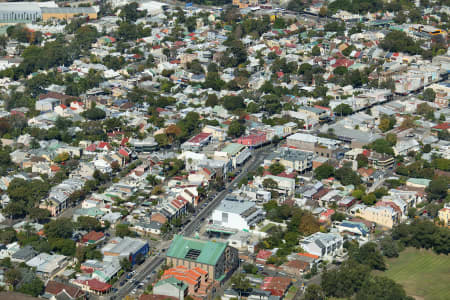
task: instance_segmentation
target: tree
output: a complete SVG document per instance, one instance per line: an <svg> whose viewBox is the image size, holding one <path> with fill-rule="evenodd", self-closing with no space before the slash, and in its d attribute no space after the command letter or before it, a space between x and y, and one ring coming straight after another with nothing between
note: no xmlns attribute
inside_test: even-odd
<svg viewBox="0 0 450 300"><path fill-rule="evenodd" d="M367 265L372 269L381 270L385 270L386 266L383 257L381 253L378 249L376 243L370 242L365 244L355 251L349 251L350 258L355 259L358 263L362 264Z"/></svg>
<svg viewBox="0 0 450 300"><path fill-rule="evenodd" d="M329 271L325 271L322 275L321 288L325 292L326 296L332 297L343 298L350 298L354 293L360 289L366 279L370 274L371 270L368 266L359 264L354 260L349 260L344 262L339 269Z"/></svg>
<svg viewBox="0 0 450 300"><path fill-rule="evenodd" d="M106 117L106 113L101 109L96 107L92 108L91 108L81 113L82 116L90 120L100 120L105 118Z"/></svg>
<svg viewBox="0 0 450 300"><path fill-rule="evenodd" d="M229 111L234 111L238 109L243 109L245 108L244 99L240 96L226 96L222 98L223 105L225 109L226 109Z"/></svg>
<svg viewBox="0 0 450 300"><path fill-rule="evenodd" d="M11 268L5 272L5 280L6 282L14 287L19 283L22 278L21 272L17 269L15 268Z"/></svg>
<svg viewBox="0 0 450 300"><path fill-rule="evenodd" d="M394 152L390 144L384 139L381 138L376 140L367 146L369 147L369 148L374 150L379 153L383 153L391 155L394 155Z"/></svg>
<svg viewBox="0 0 450 300"><path fill-rule="evenodd" d="M54 158L53 162L54 161L55 163L59 163L64 162L70 159L70 154L67 152L63 152L59 154Z"/></svg>
<svg viewBox="0 0 450 300"><path fill-rule="evenodd" d="M396 123L396 121L395 116L391 116L383 115L382 116L380 119L379 128L383 133L392 129Z"/></svg>
<svg viewBox="0 0 450 300"><path fill-rule="evenodd" d="M315 284L311 284L307 286L304 296L303 300L323 300L326 298L324 293L320 287L321 286L319 286Z"/></svg>
<svg viewBox="0 0 450 300"><path fill-rule="evenodd" d="M120 265L123 270L127 272L131 271L132 269L132 265L129 259L125 258L124 258L120 260Z"/></svg>
<svg viewBox="0 0 450 300"><path fill-rule="evenodd" d="M131 232L128 225L126 224L118 224L116 227L116 235L120 237L130 236L134 235L133 234L132 230Z"/></svg>
<svg viewBox="0 0 450 300"><path fill-rule="evenodd" d="M313 56L320 56L321 54L321 52L319 46L315 45L312 49L311 54Z"/></svg>
<svg viewBox="0 0 450 300"><path fill-rule="evenodd" d="M380 247L382 251L383 255L389 258L398 257L399 255L399 250L397 244L397 242L393 240L390 236L388 236L383 239L380 244Z"/></svg>
<svg viewBox="0 0 450 300"><path fill-rule="evenodd" d="M423 95L423 99L426 101L433 102L435 100L436 94L432 88L428 88L424 90Z"/></svg>
<svg viewBox="0 0 450 300"><path fill-rule="evenodd" d="M335 177L344 185L349 185L351 184L355 186L360 184L361 182L360 176L354 171L350 168L345 166L335 171Z"/></svg>
<svg viewBox="0 0 450 300"><path fill-rule="evenodd" d="M421 49L419 44L415 42L412 38L402 31L396 30L392 30L394 31L390 31L380 43L380 46L383 50L391 52L406 52L413 55L421 53Z"/></svg>
<svg viewBox="0 0 450 300"><path fill-rule="evenodd" d="M241 124L238 120L233 120L230 124L227 132L228 136L236 138L237 137L239 137L245 133L245 126Z"/></svg>
<svg viewBox="0 0 450 300"><path fill-rule="evenodd" d="M251 264L245 263L247 264L244 264L243 268L246 273L251 274L256 274L258 271L258 267L252 264Z"/></svg>
<svg viewBox="0 0 450 300"><path fill-rule="evenodd" d="M333 109L335 110L333 110L336 115L342 116L346 116L353 113L353 111L351 107L349 105L345 104L340 104Z"/></svg>
<svg viewBox="0 0 450 300"><path fill-rule="evenodd" d="M392 133L388 133L386 136L386 140L391 146L395 146L397 142L397 138L396 134Z"/></svg>
<svg viewBox="0 0 450 300"><path fill-rule="evenodd" d="M305 214L305 215L301 217L300 222L298 229L298 230L303 236L307 236L317 232L320 230L320 225L318 221L313 215L309 214Z"/></svg>
<svg viewBox="0 0 450 300"><path fill-rule="evenodd" d="M29 210L29 217L40 223L44 223L50 220L51 215L49 210L48 212L48 210L35 207Z"/></svg>
<svg viewBox="0 0 450 300"><path fill-rule="evenodd" d="M374 193L370 193L366 195L364 195L362 196L362 200L364 204L369 205L374 205L376 203L377 199Z"/></svg>
<svg viewBox="0 0 450 300"><path fill-rule="evenodd" d="M269 189L277 189L278 187L278 185L276 181L270 178L265 178L267 179L264 179L262 184L264 188Z"/></svg>
<svg viewBox="0 0 450 300"><path fill-rule="evenodd" d="M334 170L333 166L330 165L326 163L318 167L314 170L314 177L319 180L326 179L334 175L335 170Z"/></svg>
<svg viewBox="0 0 450 300"><path fill-rule="evenodd" d="M277 175L283 172L284 172L285 168L283 165L278 162L275 163L269 166L269 172L274 175Z"/></svg>
<svg viewBox="0 0 450 300"><path fill-rule="evenodd" d="M413 298L407 296L402 286L398 284L393 280L383 276L369 276L364 282L360 289L356 295L356 300L368 300L385 299L412 300Z"/></svg>
<svg viewBox="0 0 450 300"><path fill-rule="evenodd" d="M247 292L251 287L249 279L246 278L244 274L240 273L235 275L231 278L231 283L233 287L233 289L238 290L240 294L244 292Z"/></svg>
<svg viewBox="0 0 450 300"><path fill-rule="evenodd" d="M443 177L439 177L435 178L431 181L426 189L428 199L431 201L432 200L438 200L447 197L447 193L449 180L449 178L444 176Z"/></svg>
<svg viewBox="0 0 450 300"><path fill-rule="evenodd" d="M138 5L135 1L124 6L123 7L119 15L120 19L121 17L123 21L128 22L135 22L138 18Z"/></svg>
<svg viewBox="0 0 450 300"><path fill-rule="evenodd" d="M92 230L97 231L101 229L102 227L100 222L95 218L87 216L79 216L77 219L77 224L79 229L90 231Z"/></svg>
<svg viewBox="0 0 450 300"><path fill-rule="evenodd" d="M161 182L156 176L156 175L151 174L149 175L148 175L146 179L151 186L155 186L159 184Z"/></svg>
<svg viewBox="0 0 450 300"><path fill-rule="evenodd" d="M358 168L364 168L368 166L368 160L367 156L366 156L363 154L358 154L356 158L357 164L358 164Z"/></svg>
<svg viewBox="0 0 450 300"><path fill-rule="evenodd" d="M48 223L44 225L44 231L46 235L49 239L54 238L60 238L64 239L71 238L73 233L73 225L70 219L66 218L58 218L60 219L53 220Z"/></svg>
<svg viewBox="0 0 450 300"><path fill-rule="evenodd" d="M212 107L213 107L219 104L219 101L217 95L213 94L208 94L207 101L206 99L205 106Z"/></svg>
<svg viewBox="0 0 450 300"><path fill-rule="evenodd" d="M67 238L51 238L53 239L49 239L50 246L52 250L57 252L63 255L70 256L74 256L76 253L76 245L75 241L72 240Z"/></svg>

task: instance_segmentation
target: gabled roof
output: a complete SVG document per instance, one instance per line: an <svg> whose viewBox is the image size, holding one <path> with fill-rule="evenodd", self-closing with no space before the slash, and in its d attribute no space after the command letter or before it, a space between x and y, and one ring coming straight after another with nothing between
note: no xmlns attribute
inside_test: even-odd
<svg viewBox="0 0 450 300"><path fill-rule="evenodd" d="M46 289L45 287L45 292L53 295L57 295L64 291L73 299L75 299L85 294L84 293L79 287L72 285L50 280L47 284Z"/></svg>

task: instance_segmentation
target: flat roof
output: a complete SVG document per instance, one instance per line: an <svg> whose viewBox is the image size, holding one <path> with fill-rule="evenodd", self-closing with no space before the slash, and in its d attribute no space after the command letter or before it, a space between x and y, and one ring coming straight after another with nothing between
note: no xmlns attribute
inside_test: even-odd
<svg viewBox="0 0 450 300"><path fill-rule="evenodd" d="M205 264L211 265L215 265L226 248L228 244L221 242L217 242L201 240L197 239L189 238L176 234L167 252L167 256L182 259L194 261Z"/></svg>
<svg viewBox="0 0 450 300"><path fill-rule="evenodd" d="M242 150L245 146L241 144L237 143L228 143L222 150L222 151L227 153L231 155L233 155L237 153Z"/></svg>

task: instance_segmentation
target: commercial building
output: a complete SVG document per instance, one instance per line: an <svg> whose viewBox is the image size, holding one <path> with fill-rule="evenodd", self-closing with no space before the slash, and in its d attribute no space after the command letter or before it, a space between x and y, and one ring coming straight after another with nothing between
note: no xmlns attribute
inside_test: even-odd
<svg viewBox="0 0 450 300"><path fill-rule="evenodd" d="M182 281L179 280L174 277L169 278L158 281L154 286L153 289L153 294L157 295L161 295L171 297L175 297L176 299L183 300L188 294L188 286Z"/></svg>
<svg viewBox="0 0 450 300"><path fill-rule="evenodd" d="M29 23L41 20L58 19L70 19L76 16L86 16L92 19L97 19L97 13L93 7L58 7L54 1L49 1L47 2L6 2L0 3L0 23L8 23L12 24L19 23Z"/></svg>
<svg viewBox="0 0 450 300"><path fill-rule="evenodd" d="M280 151L273 152L269 154L265 160L265 164L272 164L278 162L284 166L285 168L294 170L298 172L304 172L312 168L313 153L304 151L287 148L281 148Z"/></svg>
<svg viewBox="0 0 450 300"><path fill-rule="evenodd" d="M256 207L256 203L249 201L235 201L232 199L224 199L216 209L212 213L211 220L214 225L223 226L223 227L241 230L249 230L251 226L252 226L263 220L265 216L265 212L260 208Z"/></svg>
<svg viewBox="0 0 450 300"><path fill-rule="evenodd" d="M241 144L237 143L229 143L220 151L216 151L213 156L217 159L231 159L233 168L236 168L241 165L244 164L251 155L251 152L249 148Z"/></svg>
<svg viewBox="0 0 450 300"><path fill-rule="evenodd" d="M105 257L112 257L125 258L129 259L133 266L136 263L138 255L146 256L149 251L149 246L148 242L140 239L125 237L123 238L117 237L110 240L109 243L104 246L101 251Z"/></svg>
<svg viewBox="0 0 450 300"><path fill-rule="evenodd" d="M192 151L198 151L200 150L210 142L212 138L212 134L210 133L205 132L201 132L187 141L182 144L181 147L183 150Z"/></svg>
<svg viewBox="0 0 450 300"><path fill-rule="evenodd" d="M42 19L41 9L38 2L4 2L0 4L0 23L23 23L35 21Z"/></svg>
<svg viewBox="0 0 450 300"><path fill-rule="evenodd" d="M192 238L189 238L176 234L166 255L166 264L174 266L184 266L187 268L195 268L197 267L206 271L212 276L214 280L222 282L224 280L237 268L239 260L237 249L229 246L226 243L201 240Z"/></svg>
<svg viewBox="0 0 450 300"><path fill-rule="evenodd" d="M71 19L77 16L82 16L89 17L89 19L97 19L97 14L96 10L92 7L47 7L41 9L42 16L42 20L57 19L61 20L64 19Z"/></svg>
<svg viewBox="0 0 450 300"><path fill-rule="evenodd" d="M39 255L26 262L27 266L35 268L37 275L44 279L50 278L54 275L60 270L67 264L66 256L56 254L52 255L45 253L40 253Z"/></svg>
<svg viewBox="0 0 450 300"><path fill-rule="evenodd" d="M288 137L287 138L287 145L301 150L308 151L312 152L319 156L330 158L334 157L337 158L345 153L339 152L340 147L343 143L341 141L325 138L319 137L309 134L297 133Z"/></svg>

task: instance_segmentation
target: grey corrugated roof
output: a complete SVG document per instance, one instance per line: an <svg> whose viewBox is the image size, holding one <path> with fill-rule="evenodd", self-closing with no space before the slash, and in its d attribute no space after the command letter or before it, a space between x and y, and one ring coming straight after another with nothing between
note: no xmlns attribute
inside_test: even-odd
<svg viewBox="0 0 450 300"><path fill-rule="evenodd" d="M42 13L75 13L73 14L82 13L94 13L96 12L94 8L92 7L68 7L48 8L46 7L41 9Z"/></svg>

